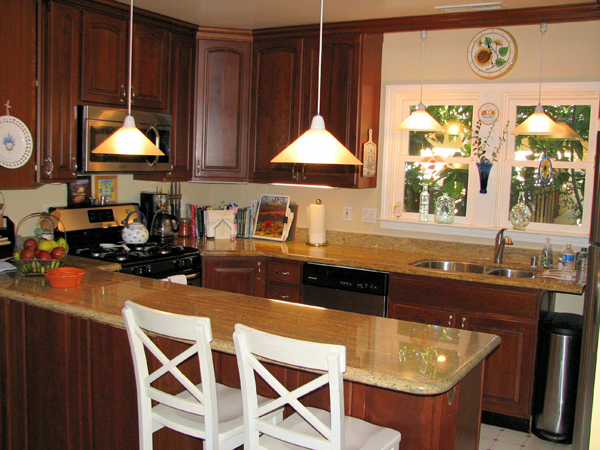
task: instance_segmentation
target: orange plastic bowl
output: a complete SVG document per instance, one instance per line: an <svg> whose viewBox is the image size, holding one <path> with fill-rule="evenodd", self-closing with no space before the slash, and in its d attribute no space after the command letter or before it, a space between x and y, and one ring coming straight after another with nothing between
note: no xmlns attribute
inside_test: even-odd
<svg viewBox="0 0 600 450"><path fill-rule="evenodd" d="M51 269L44 272L44 276L48 279L52 287L58 287L62 288L73 287L81 283L82 278L85 273L85 270L72 267L59 267L61 268Z"/></svg>

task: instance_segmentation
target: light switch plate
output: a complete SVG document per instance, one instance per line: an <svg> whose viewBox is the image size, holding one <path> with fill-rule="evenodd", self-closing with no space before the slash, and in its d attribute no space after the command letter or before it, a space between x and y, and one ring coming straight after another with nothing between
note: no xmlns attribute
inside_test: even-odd
<svg viewBox="0 0 600 450"><path fill-rule="evenodd" d="M344 206L343 209L343 221L351 221L352 217L352 206Z"/></svg>
<svg viewBox="0 0 600 450"><path fill-rule="evenodd" d="M377 208L362 208L362 222L365 223L376 223Z"/></svg>

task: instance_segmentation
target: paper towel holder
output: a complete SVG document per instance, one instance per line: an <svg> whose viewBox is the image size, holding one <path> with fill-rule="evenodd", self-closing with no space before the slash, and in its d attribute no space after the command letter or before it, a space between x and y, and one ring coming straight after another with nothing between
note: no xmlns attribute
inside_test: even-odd
<svg viewBox="0 0 600 450"><path fill-rule="evenodd" d="M322 243L311 243L310 240L310 230L309 233L309 240L310 241L306 242L306 245L317 247L321 247L329 245L328 244L328 242L326 241ZM315 204L320 205L322 203L320 199L316 199Z"/></svg>

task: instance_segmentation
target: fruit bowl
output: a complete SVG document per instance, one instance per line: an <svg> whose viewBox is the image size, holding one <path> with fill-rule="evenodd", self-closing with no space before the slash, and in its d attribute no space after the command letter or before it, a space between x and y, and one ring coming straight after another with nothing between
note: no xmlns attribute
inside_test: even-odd
<svg viewBox="0 0 600 450"><path fill-rule="evenodd" d="M84 274L86 273L85 270L72 267L62 267L45 271L44 275L49 281L51 286L61 288L74 287L79 284L80 284Z"/></svg>
<svg viewBox="0 0 600 450"><path fill-rule="evenodd" d="M41 275L50 270L63 266L68 254L68 246L65 238L66 232L64 225L60 219L48 213L35 213L27 216L20 221L15 232L15 245L12 258L9 262L17 267L23 275Z"/></svg>

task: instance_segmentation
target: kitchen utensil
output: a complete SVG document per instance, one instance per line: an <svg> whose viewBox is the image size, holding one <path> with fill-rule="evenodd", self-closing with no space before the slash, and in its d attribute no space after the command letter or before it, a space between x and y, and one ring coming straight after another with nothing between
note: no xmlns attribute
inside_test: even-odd
<svg viewBox="0 0 600 450"><path fill-rule="evenodd" d="M123 241L127 244L142 244L147 242L149 238L149 232L147 228L147 220L143 213L139 211L131 211L122 223L124 226L122 232ZM142 222L136 222L137 219L129 220L136 214L138 215Z"/></svg>
<svg viewBox="0 0 600 450"><path fill-rule="evenodd" d="M179 227L179 219L173 215L169 213L167 209L162 209L157 211L152 222L150 233L150 239L161 244L169 243L174 241L174 233L178 231Z"/></svg>

